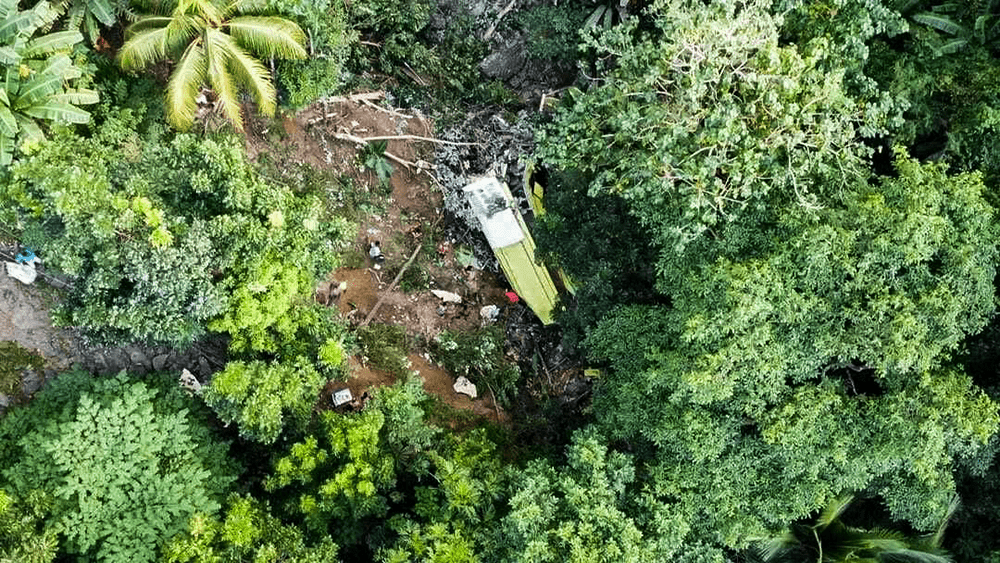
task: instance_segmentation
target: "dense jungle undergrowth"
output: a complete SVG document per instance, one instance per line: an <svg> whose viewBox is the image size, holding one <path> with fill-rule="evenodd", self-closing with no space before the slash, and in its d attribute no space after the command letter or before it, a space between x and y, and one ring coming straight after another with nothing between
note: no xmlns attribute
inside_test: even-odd
<svg viewBox="0 0 1000 563"><path fill-rule="evenodd" d="M839 561L1000 562L996 517L998 472L997 144L1000 2L915 0L352 0L0 0L0 255L6 263L28 248L41 259L31 286L9 265L0 281L0 561L219 562L678 562ZM538 272L559 290L552 325L534 292L514 292L509 247L495 254L463 187L485 175L505 183L512 197L475 203L531 234ZM475 397L454 391L460 376L476 387Z"/></svg>

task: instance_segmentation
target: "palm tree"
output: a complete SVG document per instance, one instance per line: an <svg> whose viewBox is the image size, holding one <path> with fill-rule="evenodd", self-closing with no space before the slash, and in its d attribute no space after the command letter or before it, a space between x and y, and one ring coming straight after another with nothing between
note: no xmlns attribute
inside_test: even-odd
<svg viewBox="0 0 1000 563"><path fill-rule="evenodd" d="M275 89L268 72L261 62L249 55L247 51L265 57L303 59L307 57L303 44L306 36L298 25L284 18L246 15L258 6L253 0L232 0L224 5L222 0L180 0L169 16L149 15L141 17L127 29L126 41L119 54L119 62L124 70L138 70L161 60L171 60L176 63L167 86L165 109L168 121L180 131L188 130L193 123L197 109L196 99L203 85L209 85L218 98L218 106L235 127L242 130L242 121L237 97L240 86L248 91L262 113L269 116L275 112Z"/></svg>
<svg viewBox="0 0 1000 563"><path fill-rule="evenodd" d="M958 497L954 497L947 513L935 533L917 538L909 538L896 531L879 529L867 530L847 526L839 519L854 497L848 496L831 501L812 525L794 524L781 536L772 539L759 547L760 558L769 563L886 563L890 562L907 563L953 563L951 557L940 547L946 525L958 504Z"/></svg>

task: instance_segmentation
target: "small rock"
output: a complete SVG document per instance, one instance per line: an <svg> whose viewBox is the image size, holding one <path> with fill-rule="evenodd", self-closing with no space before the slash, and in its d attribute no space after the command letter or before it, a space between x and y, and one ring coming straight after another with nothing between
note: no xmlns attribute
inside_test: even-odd
<svg viewBox="0 0 1000 563"><path fill-rule="evenodd" d="M461 303L462 299L458 294L451 292L440 290L430 290L434 295L441 299L446 303Z"/></svg>
<svg viewBox="0 0 1000 563"><path fill-rule="evenodd" d="M447 310L445 306L443 305L439 305L436 310L438 316L444 316Z"/></svg>
<svg viewBox="0 0 1000 563"><path fill-rule="evenodd" d="M474 399L477 398L477 388L473 383L463 376L460 376L453 386L455 392L467 395Z"/></svg>
<svg viewBox="0 0 1000 563"><path fill-rule="evenodd" d="M8 407L11 403L12 402L11 398L4 394L0 393L0 408L4 408Z"/></svg>
<svg viewBox="0 0 1000 563"><path fill-rule="evenodd" d="M203 377L207 377L211 375L212 371L208 361L204 356L200 356L198 361L199 365L199 370Z"/></svg>
<svg viewBox="0 0 1000 563"><path fill-rule="evenodd" d="M152 360L152 367L154 371L163 371L166 365L166 363L169 357L167 354L161 354L156 356Z"/></svg>
<svg viewBox="0 0 1000 563"><path fill-rule="evenodd" d="M27 371L22 380L22 390L25 395L32 395L40 389L42 385L42 378L33 371Z"/></svg>
<svg viewBox="0 0 1000 563"><path fill-rule="evenodd" d="M179 378L180 385L184 388L195 393L200 393L201 389L201 384L189 370L183 369Z"/></svg>
<svg viewBox="0 0 1000 563"><path fill-rule="evenodd" d="M133 366L149 367L149 362L148 358L145 353L139 350L134 350L129 353L129 359Z"/></svg>

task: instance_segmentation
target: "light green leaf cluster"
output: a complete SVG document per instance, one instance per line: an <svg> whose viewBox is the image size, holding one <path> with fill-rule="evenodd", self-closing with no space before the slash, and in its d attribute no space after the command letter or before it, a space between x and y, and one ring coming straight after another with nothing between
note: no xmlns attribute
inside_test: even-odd
<svg viewBox="0 0 1000 563"><path fill-rule="evenodd" d="M297 563L335 563L338 547L327 537L315 545L307 545L301 530L293 526L285 524L269 513L265 505L249 497L234 495L229 498L223 521L200 513L192 517L187 531L173 538L163 549L161 563L218 563L234 561L271 562L282 561L293 561Z"/></svg>
<svg viewBox="0 0 1000 563"><path fill-rule="evenodd" d="M498 545L500 554L490 559L501 561L566 562L585 563L604 561L639 562L674 561L685 551L684 542L687 528L682 519L673 523L682 525L669 530L663 525L644 531L631 516L634 505L630 487L636 479L633 459L621 453L609 451L603 438L592 428L576 432L568 449L566 465L554 467L545 461L533 461L513 477L508 514L501 520ZM659 513L660 518L668 518L669 506L646 506L647 514Z"/></svg>
<svg viewBox="0 0 1000 563"><path fill-rule="evenodd" d="M28 406L11 412L0 423L0 443L5 455L0 473L6 488L21 496L36 490L44 491L55 500L46 517L46 528L60 533L62 548L70 553L95 556L107 562L130 562L153 561L158 546L185 527L189 518L196 513L212 513L218 509L218 497L234 477L225 456L225 445L213 441L200 420L181 407L186 400L173 385L164 397L158 390L140 382L130 380L124 373L109 379L95 379L79 371L59 377Z"/></svg>
<svg viewBox="0 0 1000 563"><path fill-rule="evenodd" d="M47 266L75 277L72 293L58 313L58 322L84 328L107 340L143 340L185 345L204 335L208 322L216 318L218 330L232 331L236 346L245 350L265 350L290 357L314 351L297 349L292 343L322 341L332 336L321 327L329 324L315 309L291 306L307 301L314 277L329 272L337 265L337 253L353 234L348 222L328 215L318 194L298 194L290 188L265 182L257 175L237 142L180 135L170 138L121 131L142 118L123 109L89 140L66 135L41 145L35 153L12 168L11 181L0 188L4 195L0 208L25 235L25 241L43 254ZM283 217L282 225L274 225L266 219L277 211Z"/></svg>
<svg viewBox="0 0 1000 563"><path fill-rule="evenodd" d="M203 388L202 397L226 424L236 423L243 437L268 444L276 441L291 419L295 428L301 429L307 424L322 387L327 381L308 360L300 358L295 363L229 362L224 370L214 375L209 386Z"/></svg>
<svg viewBox="0 0 1000 563"><path fill-rule="evenodd" d="M380 411L368 409L359 414L343 415L328 411L321 415L318 432L292 447L291 454L278 459L274 467L274 473L264 481L266 489L272 491L292 487L293 498L288 508L291 513L302 516L311 530L324 533L337 530L337 542L343 544L354 543L359 537L362 519L372 516L383 517L388 508L385 492L395 484L394 461L384 450L379 436L386 419ZM331 528L334 523L339 523L339 527Z"/></svg>
<svg viewBox="0 0 1000 563"><path fill-rule="evenodd" d="M53 529L44 529L44 520L52 503L51 496L41 491L30 491L24 499L17 499L0 488L0 563L49 563L55 559L58 547L57 535Z"/></svg>

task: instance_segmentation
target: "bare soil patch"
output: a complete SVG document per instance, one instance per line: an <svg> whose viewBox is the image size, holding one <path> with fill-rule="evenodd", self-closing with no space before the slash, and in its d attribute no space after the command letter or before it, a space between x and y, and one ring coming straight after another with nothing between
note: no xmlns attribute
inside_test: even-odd
<svg viewBox="0 0 1000 563"><path fill-rule="evenodd" d="M327 282L347 282L347 289L333 304L351 324L361 324L377 304L382 301L371 322L403 326L418 341L430 341L444 330L465 331L482 326L481 307L506 304L505 291L493 274L459 264L452 244L442 238L443 198L432 173L427 172L426 163L434 161L435 143L408 138L387 140L386 153L418 166L406 166L390 159L393 169L387 186L381 185L374 171L359 166L359 145L344 137L363 139L400 136L434 138L433 122L416 111L378 108L372 103L346 100L333 103L319 103L294 116L281 117L280 128L257 117L248 124L247 149L251 159L267 152L271 158L290 163L307 163L347 178L371 193L388 193L381 211L360 217L354 251L365 258L364 268L341 268L329 274ZM507 416L488 399L475 400L454 392L452 376L415 353L409 358L423 379L425 389L453 407L468 410L491 420L506 422ZM346 383L331 382L323 395L348 386L355 398L371 388L392 383L391 376L351 359L352 378ZM368 258L369 243L378 241L386 260L378 270ZM389 289L394 276L419 246L420 253L397 287ZM445 290L462 296L462 303L444 303L429 290Z"/></svg>

